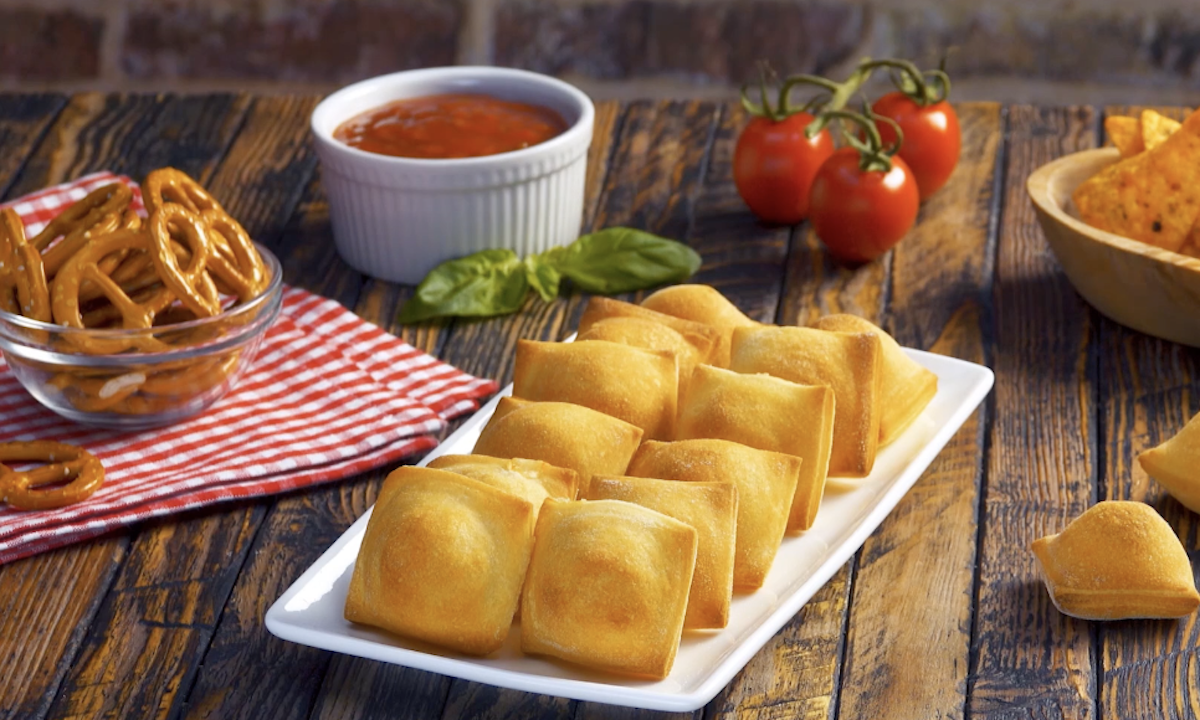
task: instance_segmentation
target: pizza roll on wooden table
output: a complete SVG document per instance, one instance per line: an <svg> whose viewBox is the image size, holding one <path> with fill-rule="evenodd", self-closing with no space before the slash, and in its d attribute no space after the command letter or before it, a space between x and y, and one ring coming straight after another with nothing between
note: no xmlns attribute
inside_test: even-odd
<svg viewBox="0 0 1200 720"><path fill-rule="evenodd" d="M652 441L644 442L635 455L626 474L637 477L696 482L732 482L738 489L737 529L735 541L734 588L739 591L752 591L761 587L769 571L784 535L802 463L798 457L753 448L730 441L714 439L694 439L667 443Z"/></svg>
<svg viewBox="0 0 1200 720"><path fill-rule="evenodd" d="M736 329L733 334L730 369L744 374L764 373L800 384L829 386L835 394L834 430L829 467L829 476L865 477L871 472L879 445L881 408L880 397L880 370L881 342L875 333L844 333L797 327L760 326Z"/></svg>
<svg viewBox="0 0 1200 720"><path fill-rule="evenodd" d="M706 365L697 366L686 391L681 395L677 439L713 438L727 440L763 450L783 453L801 458L802 462L787 525L787 533L798 533L811 527L819 508L828 471L835 413L834 392L828 386L802 385L764 374L748 375Z"/></svg>
<svg viewBox="0 0 1200 720"><path fill-rule="evenodd" d="M582 493L593 474L623 475L643 436L640 428L618 419L579 405L556 402L534 402L505 396L499 402L492 417L482 431L473 451L477 454L503 458L520 457L543 461L553 466L574 470L578 475L578 492Z"/></svg>
<svg viewBox="0 0 1200 720"><path fill-rule="evenodd" d="M733 330L740 327L757 327L759 323L749 318L712 286L693 284L682 284L662 288L643 300L642 307L672 316L705 324L715 328L719 331L719 341L710 364L722 367L729 367L730 343Z"/></svg>
<svg viewBox="0 0 1200 720"><path fill-rule="evenodd" d="M1151 507L1143 503L1127 501L1105 501L1096 504L1070 523L1061 533L1040 538L1032 543L1045 584L1056 607L1065 614L1083 619L1112 620L1135 618L1172 618L1190 615L1200 604L1188 555L1171 526Z"/></svg>
<svg viewBox="0 0 1200 720"><path fill-rule="evenodd" d="M642 429L647 439L669 439L673 437L678 393L678 368L676 356L673 352L647 350L623 344L601 341L565 343L518 340L513 379L513 395L526 400L567 402L585 406L628 422Z"/></svg>
<svg viewBox="0 0 1200 720"><path fill-rule="evenodd" d="M650 509L622 501L561 502L550 498L544 505L537 526L536 539L521 600L521 648L526 652L547 655L602 670L658 679L668 676L678 650L696 557L697 533L691 526Z"/></svg>
<svg viewBox="0 0 1200 720"><path fill-rule="evenodd" d="M1194 417L1174 436L1158 446L1138 455L1138 463L1177 500L1191 511L1200 513L1200 413Z"/></svg>
<svg viewBox="0 0 1200 720"><path fill-rule="evenodd" d="M737 503L737 489L733 483L715 482L685 482L647 478L598 476L592 480L588 500L620 500L644 506L688 524L697 531L698 538L696 562L685 615L684 629L715 629L725 627L728 623L733 584Z"/></svg>
<svg viewBox="0 0 1200 720"><path fill-rule="evenodd" d="M891 335L864 318L847 314L837 314L822 317L813 325L818 329L836 332L855 333L875 333L881 342L880 383L880 446L886 446L895 440L920 414L936 395L938 380L935 374L909 357Z"/></svg>
<svg viewBox="0 0 1200 720"><path fill-rule="evenodd" d="M596 340L613 342L653 351L667 351L675 354L678 361L678 388L683 389L697 364L706 360L710 354L711 344L702 352L677 331L668 326L647 319L632 317L612 317L595 321L583 329L582 325L576 340L582 342Z"/></svg>
<svg viewBox="0 0 1200 720"><path fill-rule="evenodd" d="M589 300L580 320L578 331L581 337L599 323L621 319L630 319L668 327L677 333L694 351L695 363L710 363L723 335L718 329L706 324L655 311L638 305L602 296L593 296ZM649 349L675 349L657 347L630 341L625 343ZM592 339L613 339L606 336ZM641 323L628 326L637 327ZM612 340L620 343L624 340Z"/></svg>
<svg viewBox="0 0 1200 720"><path fill-rule="evenodd" d="M426 467L444 470L466 476L528 500L535 507L535 515L547 497L565 500L573 500L577 497L578 475L574 470L556 467L541 460L500 458L483 455L444 455L432 460Z"/></svg>
<svg viewBox="0 0 1200 720"><path fill-rule="evenodd" d="M533 545L535 522L534 508L528 501L462 475L434 469L405 466L388 475L371 514L351 578L344 613L347 620L362 623L473 655L485 655L499 649L507 636L517 605Z"/></svg>

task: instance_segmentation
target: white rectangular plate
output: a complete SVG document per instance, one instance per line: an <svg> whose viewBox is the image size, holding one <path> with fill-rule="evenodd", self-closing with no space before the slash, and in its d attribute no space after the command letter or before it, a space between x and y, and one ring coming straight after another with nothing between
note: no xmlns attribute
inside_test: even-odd
<svg viewBox="0 0 1200 720"><path fill-rule="evenodd" d="M359 519L276 601L266 614L266 626L273 634L293 642L507 688L590 701L667 711L690 711L706 705L861 546L915 482L992 388L994 375L987 367L922 351L906 350L910 356L939 376L937 395L919 418L897 441L880 452L870 477L858 481L830 480L814 527L800 536L785 538L763 587L755 593L734 595L729 625L721 631L685 633L671 674L662 681L642 681L594 672L543 658L523 655L519 649L519 625L515 625L503 649L485 658L468 657L346 621L342 615L350 577L370 512ZM498 400L498 395L422 461L422 465L442 454L469 454Z"/></svg>

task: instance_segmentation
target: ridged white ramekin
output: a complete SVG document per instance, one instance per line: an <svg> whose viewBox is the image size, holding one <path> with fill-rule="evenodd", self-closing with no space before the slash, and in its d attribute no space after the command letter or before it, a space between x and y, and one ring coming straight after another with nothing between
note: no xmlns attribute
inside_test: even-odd
<svg viewBox="0 0 1200 720"><path fill-rule="evenodd" d="M349 265L366 274L393 282L416 284L441 261L489 248L510 248L522 256L572 242L578 236L582 217L586 162L594 124L594 105L584 93L561 80L525 71L490 67L445 67L400 72L359 82L333 93L317 106L311 118L337 249ZM444 93L477 93L551 108L564 117L569 129L553 139L525 149L485 157L437 160L393 157L362 151L335 140L332 135L341 122L394 100Z"/></svg>

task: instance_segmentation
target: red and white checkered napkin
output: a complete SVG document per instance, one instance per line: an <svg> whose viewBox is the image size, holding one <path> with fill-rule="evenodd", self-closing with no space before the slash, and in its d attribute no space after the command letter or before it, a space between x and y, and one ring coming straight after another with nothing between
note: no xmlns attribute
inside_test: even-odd
<svg viewBox="0 0 1200 720"><path fill-rule="evenodd" d="M43 439L84 446L102 461L107 473L104 485L87 501L56 510L23 513L0 504L0 564L87 539L124 526L221 501L267 495L351 476L436 446L434 434L449 418L478 408L477 399L496 392L496 382L472 377L414 348L331 301L296 288L285 288L281 316L267 332L253 365L227 396L201 415L172 426L128 433L87 427L58 417L27 394L0 358L0 442ZM95 187L116 178L98 174L10 203L26 221L46 206L61 207L63 196L83 197L78 186Z"/></svg>

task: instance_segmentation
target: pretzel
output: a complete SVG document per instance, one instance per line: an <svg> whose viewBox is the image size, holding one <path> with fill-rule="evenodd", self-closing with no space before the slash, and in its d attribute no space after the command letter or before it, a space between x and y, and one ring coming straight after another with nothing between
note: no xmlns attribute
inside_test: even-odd
<svg viewBox="0 0 1200 720"><path fill-rule="evenodd" d="M84 412L102 412L110 410L138 390L145 381L146 377L143 373L132 372L112 377L98 378L80 377L71 373L59 373L48 379L47 384L60 390L73 407Z"/></svg>
<svg viewBox="0 0 1200 720"><path fill-rule="evenodd" d="M173 168L162 168L151 172L146 177L142 186L143 200L148 212L152 214L160 208L168 204L178 204L197 214L212 209L223 211L220 205L202 186L189 176L181 171Z"/></svg>
<svg viewBox="0 0 1200 720"><path fill-rule="evenodd" d="M208 231L199 215L178 204L165 204L153 211L147 223L149 232L151 257L163 283L184 305L199 317L211 317L221 312L220 298L211 278L205 271L206 264L211 256L211 247ZM171 243L177 234L191 252L186 271L180 267L180 260Z"/></svg>
<svg viewBox="0 0 1200 720"><path fill-rule="evenodd" d="M243 302L251 300L264 290L269 280L264 263L243 227L234 219L219 208L209 208L200 215L211 228L214 246L223 249L209 257L208 265L212 273Z"/></svg>
<svg viewBox="0 0 1200 720"><path fill-rule="evenodd" d="M0 309L43 322L51 322L50 301L41 256L33 245L26 241L23 224L16 212L10 208L0 211Z"/></svg>
<svg viewBox="0 0 1200 720"><path fill-rule="evenodd" d="M122 213L114 212L97 219L95 223L89 226L81 225L64 236L62 240L43 251L42 256L46 277L49 281L56 275L63 265L94 237L102 236L113 232L122 226Z"/></svg>
<svg viewBox="0 0 1200 720"><path fill-rule="evenodd" d="M58 508L87 499L102 485L104 478L104 467L94 456L81 448L61 443L44 441L0 443L0 461L45 462L45 466L25 471L17 471L0 463L0 498L18 510L41 510ZM43 490L44 486L69 481L66 485Z"/></svg>
<svg viewBox="0 0 1200 720"><path fill-rule="evenodd" d="M111 215L119 215L130 203L133 193L124 183L114 182L97 189L72 205L55 217L44 229L31 239L30 243L40 251L44 251L58 237L68 235L79 228L90 229L103 219Z"/></svg>

